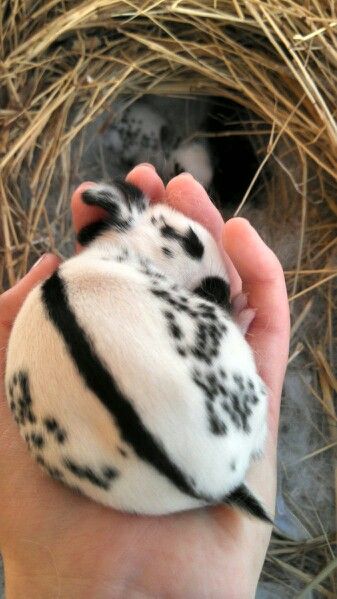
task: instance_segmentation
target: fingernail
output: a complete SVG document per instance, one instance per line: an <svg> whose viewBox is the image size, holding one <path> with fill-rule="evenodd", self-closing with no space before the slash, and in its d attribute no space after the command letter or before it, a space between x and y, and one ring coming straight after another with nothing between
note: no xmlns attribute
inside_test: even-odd
<svg viewBox="0 0 337 599"><path fill-rule="evenodd" d="M46 253L42 255L33 265L30 270L34 269L36 267L46 258L48 254Z"/></svg>
<svg viewBox="0 0 337 599"><path fill-rule="evenodd" d="M154 166L152 164L144 162L145 163L141 163L137 166L144 166L150 168L155 171L156 170Z"/></svg>

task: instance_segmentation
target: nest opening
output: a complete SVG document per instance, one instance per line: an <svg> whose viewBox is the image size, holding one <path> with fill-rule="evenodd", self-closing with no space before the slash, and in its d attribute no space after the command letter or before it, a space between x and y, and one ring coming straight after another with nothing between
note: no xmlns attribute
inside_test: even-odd
<svg viewBox="0 0 337 599"><path fill-rule="evenodd" d="M269 132L268 125L245 107L230 99L208 96L201 97L188 96L181 98L144 95L138 101L122 100L111 106L107 113L89 125L87 137L85 129L82 133L86 138L86 149L79 160L79 171L85 170L85 177L92 174L100 179L126 175L128 171L141 162L152 162L165 183L172 177L185 170L192 173L206 188L212 200L225 215L232 215L238 207L254 178L266 146ZM258 206L264 181L269 178L269 165L258 175L249 191L249 203ZM191 154L195 169L187 157L184 163L184 153L190 149L202 148L202 155ZM204 181L202 174L206 162L211 170ZM152 119L150 130L152 138L149 133L149 119ZM97 153L97 141L101 150Z"/></svg>

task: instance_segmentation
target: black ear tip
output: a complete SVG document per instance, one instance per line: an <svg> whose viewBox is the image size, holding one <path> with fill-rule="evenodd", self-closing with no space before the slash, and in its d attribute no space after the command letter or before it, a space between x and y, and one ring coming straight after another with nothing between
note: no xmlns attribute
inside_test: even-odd
<svg viewBox="0 0 337 599"><path fill-rule="evenodd" d="M83 191L81 195L82 201L86 204L90 205L94 203L95 199L95 188L91 187Z"/></svg>
<svg viewBox="0 0 337 599"><path fill-rule="evenodd" d="M252 493L245 484L243 484L233 491L225 498L224 503L234 506L242 510L260 520L270 525L274 525L274 523L260 502Z"/></svg>

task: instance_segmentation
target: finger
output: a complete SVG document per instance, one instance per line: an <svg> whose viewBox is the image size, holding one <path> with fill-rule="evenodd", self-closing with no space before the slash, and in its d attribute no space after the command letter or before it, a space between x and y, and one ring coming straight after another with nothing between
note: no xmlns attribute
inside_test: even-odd
<svg viewBox="0 0 337 599"><path fill-rule="evenodd" d="M164 201L166 193L164 185L162 180L156 172L152 165L145 163L137 166L127 175L126 180L127 181L140 188L147 197L153 202Z"/></svg>
<svg viewBox="0 0 337 599"><path fill-rule="evenodd" d="M270 410L270 425L276 438L277 431L281 393L288 355L289 347L289 331L290 327L287 294L283 270L278 260L274 254L265 244L254 229L244 218L233 218L226 223L223 230L223 245L230 256L242 279L243 291L248 294L248 306L256 311L256 315L247 335L250 344L254 351L258 368L271 393Z"/></svg>
<svg viewBox="0 0 337 599"><path fill-rule="evenodd" d="M53 254L45 254L19 282L0 296L0 350L3 350L7 342L11 327L15 318L29 291L35 287L40 282L52 274L60 264L60 260Z"/></svg>
<svg viewBox="0 0 337 599"><path fill-rule="evenodd" d="M166 187L167 197L167 203L178 210L182 212L187 216L197 221L206 227L217 241L221 237L223 224L223 220L220 213L211 201L207 193L201 184L194 179L189 173L182 173L171 180Z"/></svg>
<svg viewBox="0 0 337 599"><path fill-rule="evenodd" d="M229 279L231 291L231 298L240 293L241 289L241 280L230 258L224 249L221 242L224 222L220 213L211 201L205 189L188 173L182 173L170 181L166 188L166 202L174 208L200 223L208 229L218 243L222 251Z"/></svg>
<svg viewBox="0 0 337 599"><path fill-rule="evenodd" d="M105 216L106 212L101 208L94 206L89 206L83 203L82 199L82 195L85 190L95 185L95 182L86 181L81 184L74 192L71 199L71 208L73 224L76 233L78 233L83 227L92 222L99 220Z"/></svg>

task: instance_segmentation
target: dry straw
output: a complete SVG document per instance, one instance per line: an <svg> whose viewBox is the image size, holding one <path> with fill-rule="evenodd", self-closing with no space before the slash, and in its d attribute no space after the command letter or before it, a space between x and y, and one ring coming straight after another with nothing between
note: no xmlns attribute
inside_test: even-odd
<svg viewBox="0 0 337 599"><path fill-rule="evenodd" d="M0 110L1 127L0 150L0 279L2 288L12 284L25 273L31 261L48 248L62 255L62 245L55 242L55 230L61 231L64 239L71 238L67 214L74 166L70 147L75 137L80 136L85 126L122 94L132 101L144 94L195 96L210 95L231 99L244 106L270 129L269 139L262 138L258 154L261 172L268 164L274 175L265 182L264 195L271 227L281 219L284 224L296 217L301 221L297 263L286 275L293 314L292 359L302 352L316 373L314 394L328 420L326 446L336 443L336 418L333 397L336 387L333 358L335 335L333 312L336 306L337 156L336 94L337 84L337 17L333 0L217 0L181 1L149 0L144 1L82 0L2 0L0 7ZM296 544L276 537L271 544L265 569L266 576L284 582L285 593L298 588L294 580L326 597L337 597L332 545L335 537L323 527L310 541ZM310 333L298 344L298 332L317 304L321 307ZM51 185L58 185L57 203L47 210ZM296 175L289 165L289 158L296 156ZM250 188L241 203L249 202Z"/></svg>

